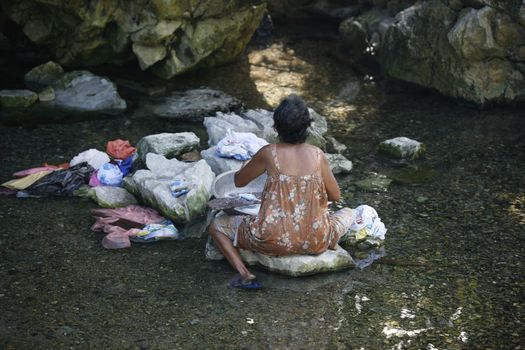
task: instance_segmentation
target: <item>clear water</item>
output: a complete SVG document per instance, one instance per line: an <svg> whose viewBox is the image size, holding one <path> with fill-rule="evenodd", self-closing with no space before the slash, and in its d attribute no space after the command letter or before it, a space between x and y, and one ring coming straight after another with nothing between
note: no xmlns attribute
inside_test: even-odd
<svg viewBox="0 0 525 350"><path fill-rule="evenodd" d="M500 108L485 111L469 108L431 92L383 85L356 73L338 59L337 49L332 42L290 36L276 37L273 45L267 49L251 48L237 61L224 67L183 76L167 84L168 89L206 85L223 90L241 99L250 108L270 108L291 91L301 94L315 109L329 118L330 132L349 147L345 155L355 163L351 175L338 178L348 207L365 203L374 206L389 229L385 245L388 259L361 270L293 279L254 270L266 288L255 292L237 291L226 286L234 274L227 263L204 260L205 238L136 246L126 250L106 251L100 245L101 236L90 231L93 203L75 198L24 199L0 198L0 348L7 349L102 349L521 349L524 345L524 314L523 235L525 231L525 117L522 107ZM130 94L131 111L122 116L75 121L80 115L58 123L44 114L44 123L25 122L22 126L0 126L0 179L8 180L12 172L43 163L60 163L89 148L104 149L106 141L121 137L135 143L146 134L194 130L206 142L203 127L133 116L133 109L142 102ZM393 162L375 153L379 141L403 135L427 144L427 157L411 163ZM353 183L374 173L387 174L408 169L428 175L420 179L394 182L386 193L368 193L357 190ZM125 78L144 84L162 84L149 75L123 69L104 72L114 79Z"/></svg>

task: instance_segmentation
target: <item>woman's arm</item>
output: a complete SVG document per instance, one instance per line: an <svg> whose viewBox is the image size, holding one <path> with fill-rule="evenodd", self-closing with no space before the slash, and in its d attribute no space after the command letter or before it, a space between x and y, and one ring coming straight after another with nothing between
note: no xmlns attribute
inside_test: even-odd
<svg viewBox="0 0 525 350"><path fill-rule="evenodd" d="M330 201L340 201L340 189L334 176L329 166L328 161L323 153L321 153L321 167L323 180L325 184L326 189L329 202Z"/></svg>
<svg viewBox="0 0 525 350"><path fill-rule="evenodd" d="M236 187L241 187L245 186L250 182L262 174L266 169L265 151L266 147L263 147L251 158L245 166L235 173L234 179L234 183Z"/></svg>

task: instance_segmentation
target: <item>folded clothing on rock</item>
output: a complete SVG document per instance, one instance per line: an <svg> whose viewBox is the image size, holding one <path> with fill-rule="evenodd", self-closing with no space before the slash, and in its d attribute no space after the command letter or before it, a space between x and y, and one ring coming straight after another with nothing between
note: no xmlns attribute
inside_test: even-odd
<svg viewBox="0 0 525 350"><path fill-rule="evenodd" d="M226 136L218 142L215 152L219 157L228 158L232 158L243 161L250 159L258 150L269 143L263 139L259 138L254 134L252 133L235 132L230 129L228 129Z"/></svg>
<svg viewBox="0 0 525 350"><path fill-rule="evenodd" d="M115 139L117 140L109 141L107 142L106 153L115 159L123 160L129 158L136 150L136 148L131 146L128 140Z"/></svg>
<svg viewBox="0 0 525 350"><path fill-rule="evenodd" d="M181 180L176 180L170 184L170 190L173 196L177 198L186 194L192 189L190 187L185 181Z"/></svg>
<svg viewBox="0 0 525 350"><path fill-rule="evenodd" d="M123 179L123 174L120 169L119 166L111 163L105 163L98 169L97 174L97 178L100 184L108 186L121 186Z"/></svg>
<svg viewBox="0 0 525 350"><path fill-rule="evenodd" d="M160 224L167 221L155 210L137 205L130 205L126 207L113 209L93 209L92 214L96 221L91 228L94 231L102 231L108 234L102 240L103 247L109 249L116 249L130 247L131 243L129 237L138 235L143 229L145 225L152 224Z"/></svg>
<svg viewBox="0 0 525 350"><path fill-rule="evenodd" d="M109 156L104 152L99 151L95 149L89 149L89 150L81 152L70 161L70 165L73 166L79 164L83 162L87 162L94 170L98 169L104 164L110 162Z"/></svg>

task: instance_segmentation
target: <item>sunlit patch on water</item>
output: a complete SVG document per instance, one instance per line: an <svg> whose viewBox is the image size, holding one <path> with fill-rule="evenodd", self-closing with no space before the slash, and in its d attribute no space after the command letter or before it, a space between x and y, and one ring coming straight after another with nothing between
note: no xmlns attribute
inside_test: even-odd
<svg viewBox="0 0 525 350"><path fill-rule="evenodd" d="M525 195L523 194L518 194L517 196L510 201L510 205L507 211L511 214L510 215L518 219L520 224L525 224Z"/></svg>

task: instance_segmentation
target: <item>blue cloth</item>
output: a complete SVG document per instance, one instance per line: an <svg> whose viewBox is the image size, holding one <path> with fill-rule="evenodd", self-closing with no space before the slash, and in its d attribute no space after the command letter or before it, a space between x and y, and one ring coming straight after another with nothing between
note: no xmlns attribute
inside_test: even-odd
<svg viewBox="0 0 525 350"><path fill-rule="evenodd" d="M118 166L124 177L130 172L133 166L133 156L131 156L123 160L114 160L116 161Z"/></svg>

